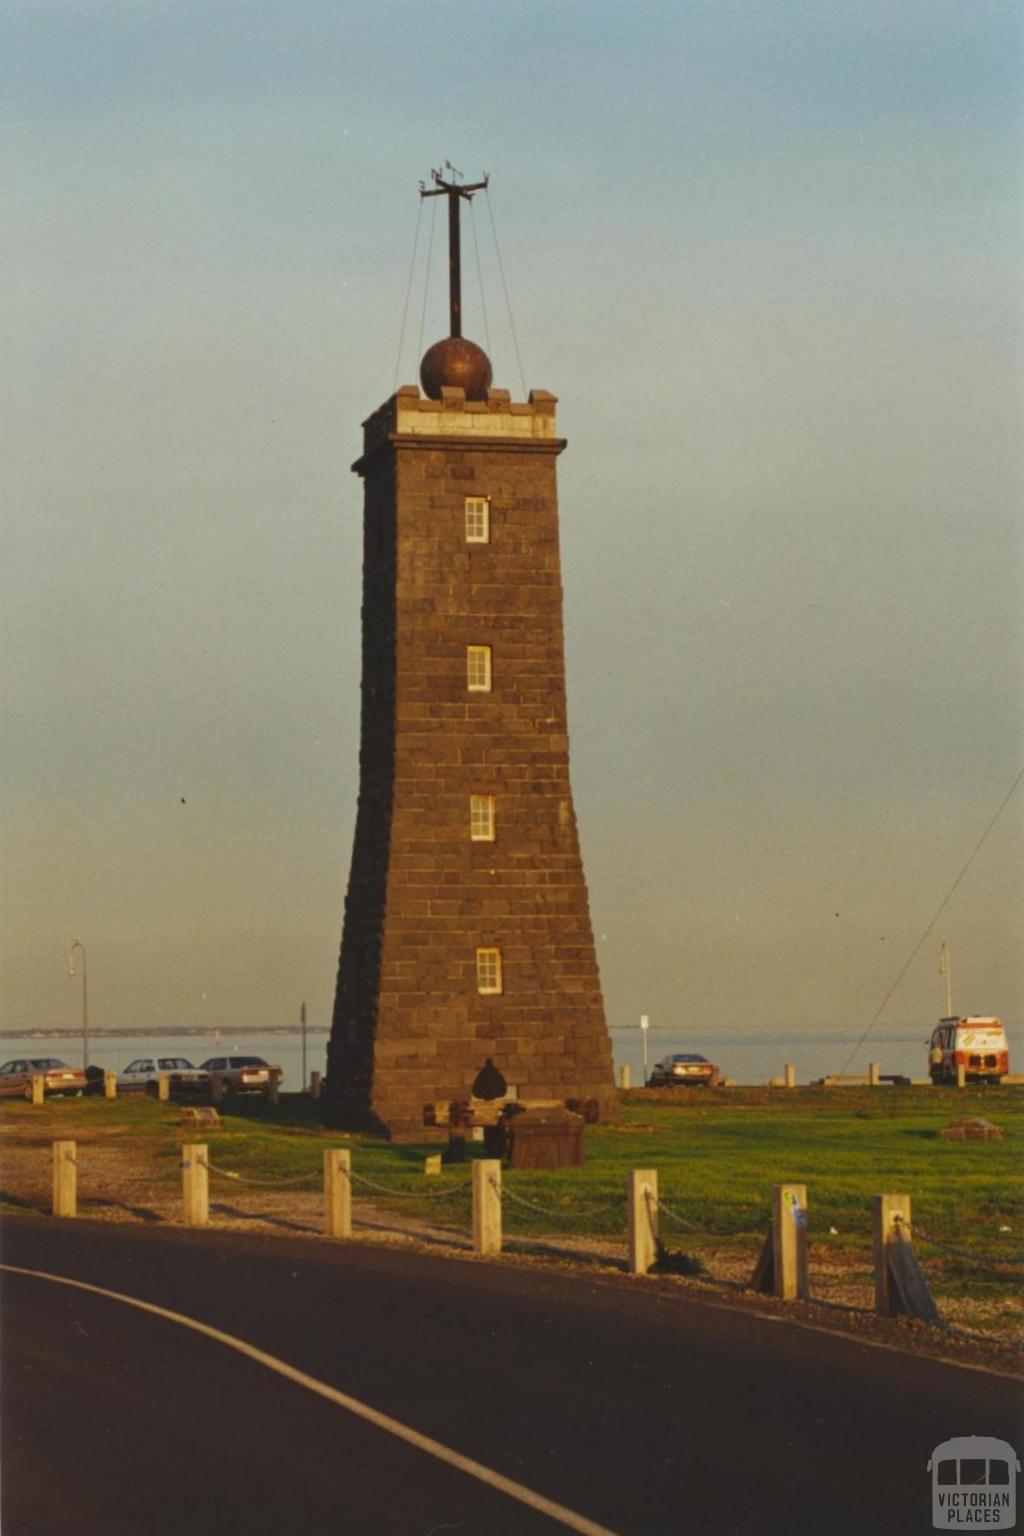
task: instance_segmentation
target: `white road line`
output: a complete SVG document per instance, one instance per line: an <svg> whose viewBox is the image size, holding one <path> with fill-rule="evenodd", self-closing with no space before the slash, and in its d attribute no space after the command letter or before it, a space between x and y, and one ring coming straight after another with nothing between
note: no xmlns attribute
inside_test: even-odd
<svg viewBox="0 0 1024 1536"><path fill-rule="evenodd" d="M342 1392L237 1337L180 1313L109 1289L59 1275L0 1262L0 1271L28 1276L92 1293L179 1324L230 1348L424 1452L552 1519L583 1536L617 1536L614 1532L453 1450L393 1418Z"/></svg>

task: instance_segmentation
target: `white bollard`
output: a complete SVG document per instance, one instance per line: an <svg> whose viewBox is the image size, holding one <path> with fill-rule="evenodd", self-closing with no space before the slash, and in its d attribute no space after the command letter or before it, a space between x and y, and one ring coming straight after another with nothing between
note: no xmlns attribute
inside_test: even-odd
<svg viewBox="0 0 1024 1536"><path fill-rule="evenodd" d="M883 1194L872 1197L873 1219L875 1311L880 1316L893 1316L900 1310L898 1299L894 1294L891 1271L888 1259L888 1247L891 1242L899 1240L898 1226L905 1223L906 1237L910 1237L911 1207L910 1197L902 1194Z"/></svg>
<svg viewBox="0 0 1024 1536"><path fill-rule="evenodd" d="M205 1227L209 1221L208 1176L208 1149L206 1144L182 1144L182 1187L185 1225L195 1227Z"/></svg>
<svg viewBox="0 0 1024 1536"><path fill-rule="evenodd" d="M783 1299L806 1299L808 1292L806 1237L807 1186L777 1184L773 1188L773 1222L774 1294Z"/></svg>
<svg viewBox="0 0 1024 1536"><path fill-rule="evenodd" d="M323 1155L325 1210L325 1235L335 1238L350 1238L352 1233L351 1196L351 1151L347 1148L326 1148Z"/></svg>
<svg viewBox="0 0 1024 1536"><path fill-rule="evenodd" d="M631 1074L629 1065L624 1063L620 1067L620 1087L624 1090L630 1089L631 1085Z"/></svg>
<svg viewBox="0 0 1024 1536"><path fill-rule="evenodd" d="M784 1068L784 1080L786 1089L793 1089L796 1085L796 1072L795 1065L787 1063Z"/></svg>
<svg viewBox="0 0 1024 1536"><path fill-rule="evenodd" d="M646 1275L655 1261L658 1231L658 1176L656 1170L634 1170L629 1175L627 1192L628 1210L628 1236L629 1270L631 1274Z"/></svg>
<svg viewBox="0 0 1024 1536"><path fill-rule="evenodd" d="M116 1099L117 1095L117 1077L114 1072L106 1071L104 1074L104 1097L108 1100Z"/></svg>
<svg viewBox="0 0 1024 1536"><path fill-rule="evenodd" d="M74 1218L77 1214L77 1186L76 1143L72 1140L59 1140L52 1143L53 1171L52 1213L55 1217Z"/></svg>
<svg viewBox="0 0 1024 1536"><path fill-rule="evenodd" d="M36 1074L31 1077L30 1091L28 1095L33 1105L43 1105L45 1097L44 1093L45 1079L43 1075Z"/></svg>
<svg viewBox="0 0 1024 1536"><path fill-rule="evenodd" d="M499 1254L502 1248L501 1177L501 1160L479 1159L472 1163L472 1224L474 1253L481 1257Z"/></svg>

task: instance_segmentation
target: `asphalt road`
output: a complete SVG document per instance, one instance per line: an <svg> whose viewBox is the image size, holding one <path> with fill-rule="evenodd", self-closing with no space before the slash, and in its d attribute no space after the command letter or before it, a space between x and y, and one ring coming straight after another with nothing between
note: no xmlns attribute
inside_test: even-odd
<svg viewBox="0 0 1024 1536"><path fill-rule="evenodd" d="M912 1357L633 1284L354 1244L12 1217L3 1226L2 1264L63 1275L168 1308L233 1336L620 1536L888 1536L931 1531L928 1457L936 1443L958 1434L996 1435L1022 1448L1020 1384L1005 1378ZM213 1338L106 1297L7 1270L2 1275L3 1536L203 1536L207 1532L286 1536L553 1536L567 1527Z"/></svg>

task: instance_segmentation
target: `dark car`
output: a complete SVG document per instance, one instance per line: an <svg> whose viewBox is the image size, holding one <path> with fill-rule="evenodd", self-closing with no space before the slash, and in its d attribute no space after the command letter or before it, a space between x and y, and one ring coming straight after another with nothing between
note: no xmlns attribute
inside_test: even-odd
<svg viewBox="0 0 1024 1536"><path fill-rule="evenodd" d="M258 1093L267 1099L271 1098L272 1084L279 1083L283 1074L280 1066L272 1066L259 1056L229 1055L209 1059L202 1064L202 1069L209 1074L212 1099L215 1103L232 1094L241 1093Z"/></svg>
<svg viewBox="0 0 1024 1536"><path fill-rule="evenodd" d="M720 1080L720 1069L701 1055L692 1053L679 1053L666 1056L653 1066L647 1086L654 1087L685 1086L717 1086Z"/></svg>

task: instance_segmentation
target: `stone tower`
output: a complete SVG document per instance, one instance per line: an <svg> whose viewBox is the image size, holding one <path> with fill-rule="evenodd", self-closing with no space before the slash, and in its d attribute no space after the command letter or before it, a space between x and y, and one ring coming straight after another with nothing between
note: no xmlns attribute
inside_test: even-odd
<svg viewBox="0 0 1024 1536"><path fill-rule="evenodd" d="M454 187L434 175L455 210L451 337L429 349L421 368L424 396L414 385L401 388L364 423L364 451L353 468L365 481L360 792L323 1103L327 1123L377 1130L396 1138L423 1137L426 1104L469 1098L474 1079L489 1057L522 1099L596 1100L602 1117L616 1113L612 1066L569 779L555 458L566 445L556 434L555 396L537 389L522 403L490 385L490 365L482 351L460 336L457 278L458 201L478 188Z"/></svg>

